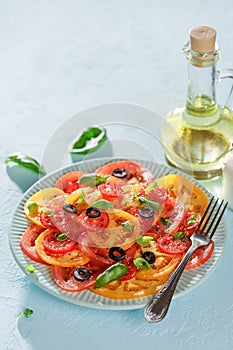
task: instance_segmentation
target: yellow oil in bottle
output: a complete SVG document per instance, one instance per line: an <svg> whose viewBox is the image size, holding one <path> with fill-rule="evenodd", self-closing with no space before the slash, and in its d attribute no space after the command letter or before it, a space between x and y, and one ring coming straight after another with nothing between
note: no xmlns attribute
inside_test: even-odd
<svg viewBox="0 0 233 350"><path fill-rule="evenodd" d="M178 168L190 174L194 177L201 180L210 179L217 177L221 175L224 162L224 155L232 148L233 136L233 115L232 110L218 105L216 101L215 86L217 75L215 65L219 58L219 51L215 41L216 34L215 30L209 27L196 27L190 33L190 40L184 47L184 51L188 64L188 90L185 104L178 106L167 115L161 129L161 142L164 149L166 158L169 164Z"/></svg>
<svg viewBox="0 0 233 350"><path fill-rule="evenodd" d="M189 106L189 110L193 111L191 116L187 114L187 107L183 105L177 107L167 115L165 122L161 131L161 137L165 151L167 160L169 164L183 170L198 179L208 179L222 175L222 171L224 155L232 148L231 141L233 138L233 118L232 111L226 108L222 108L214 104L211 107L200 104L201 98L199 95L198 100L199 106ZM207 122L206 118L210 121L205 125ZM204 122L201 118L205 118Z"/></svg>

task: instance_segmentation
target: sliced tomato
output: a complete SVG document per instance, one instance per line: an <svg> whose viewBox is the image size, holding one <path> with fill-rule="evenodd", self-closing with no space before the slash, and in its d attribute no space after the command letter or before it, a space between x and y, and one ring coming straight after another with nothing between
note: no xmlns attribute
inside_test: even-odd
<svg viewBox="0 0 233 350"><path fill-rule="evenodd" d="M118 280L121 281L126 281L134 277L136 274L138 270L136 266L132 263L128 265L128 269L126 274Z"/></svg>
<svg viewBox="0 0 233 350"><path fill-rule="evenodd" d="M113 262L110 258L108 254L108 250L104 249L97 248L90 238L88 234L84 232L79 236L78 243L79 247L82 252L87 256L89 257L92 263L98 266L109 266L113 264Z"/></svg>
<svg viewBox="0 0 233 350"><path fill-rule="evenodd" d="M135 162L129 161L117 161L115 162L109 163L104 165L96 170L96 173L104 175L111 175L117 177L126 182L135 183L149 183L153 181L154 180L154 176L152 174L148 169L141 165Z"/></svg>
<svg viewBox="0 0 233 350"><path fill-rule="evenodd" d="M103 198L107 200L112 201L117 199L121 199L121 196L122 198L124 192L122 188L125 184L125 181L122 180L113 176L109 176L106 182L106 183L101 184L98 186L98 190L100 191Z"/></svg>
<svg viewBox="0 0 233 350"><path fill-rule="evenodd" d="M98 186L99 191L100 191L103 198L110 201L116 199L117 199L123 194L123 190L122 189L117 187L117 186L113 184L109 184L105 183L107 184L102 184Z"/></svg>
<svg viewBox="0 0 233 350"><path fill-rule="evenodd" d="M99 233L103 231L108 225L109 221L109 217L108 213L104 210L100 208L89 207L86 211L84 211L80 214L78 219L79 223L82 228L83 231L99 232Z"/></svg>
<svg viewBox="0 0 233 350"><path fill-rule="evenodd" d="M109 256L109 249L105 249L96 247L96 246L90 238L88 234L84 231L79 237L78 244L80 249L85 255L89 257L92 263L98 266L110 266L115 263ZM125 250L126 257L125 255L125 257L121 262L125 264L130 265L132 262L134 258L137 251L137 244L133 244L132 246Z"/></svg>
<svg viewBox="0 0 233 350"><path fill-rule="evenodd" d="M113 209L108 212L109 218L109 223L105 229L101 232L93 231L89 231L87 232L90 238L98 248L108 249L114 246L122 247L125 250L131 247L134 243L136 239L140 234L140 224L138 220L134 216L130 214L125 211Z"/></svg>
<svg viewBox="0 0 233 350"><path fill-rule="evenodd" d="M189 237L194 233L198 226L201 220L201 215L198 213L191 211L187 211L185 215L184 219L180 226L178 230L182 232L186 232L188 237Z"/></svg>
<svg viewBox="0 0 233 350"><path fill-rule="evenodd" d="M50 217L49 219L52 225L58 230L63 233L68 233L70 238L75 241L77 241L79 235L82 231L81 232L80 226L78 222L78 214L76 213L73 214L68 212L63 209L63 205L65 204L65 197L63 196L59 196L54 198L47 204L47 208L50 209L53 213Z"/></svg>
<svg viewBox="0 0 233 350"><path fill-rule="evenodd" d="M201 247L197 248L195 252L194 252L185 268L186 270L190 270L198 267L204 264L211 256L213 252L214 248L214 242L211 240L209 244L206 246Z"/></svg>
<svg viewBox="0 0 233 350"><path fill-rule="evenodd" d="M26 201L24 205L24 212L27 218L32 222L39 226L43 226L40 219L40 213L46 208L48 203L54 198L58 197L59 196L63 196L66 194L61 189L52 187L47 187L49 188L44 188L40 190L35 193L29 198ZM36 209L32 211L30 209L30 205L32 204L34 205Z"/></svg>
<svg viewBox="0 0 233 350"><path fill-rule="evenodd" d="M154 215L151 217L149 217L147 218L140 215L140 209L132 208L127 211L127 212L134 216L139 221L140 225L140 233L143 234L149 231L151 228L154 222Z"/></svg>
<svg viewBox="0 0 233 350"><path fill-rule="evenodd" d="M160 204L162 207L164 206L167 199L168 195L167 189L163 188L159 186L156 186L156 187L150 190L148 194L148 199L149 199L155 202Z"/></svg>
<svg viewBox="0 0 233 350"><path fill-rule="evenodd" d="M84 173L84 172L77 171L73 171L63 175L55 182L54 187L56 187L62 189L64 192L69 193L70 193L79 187L78 183L77 183L79 179Z"/></svg>
<svg viewBox="0 0 233 350"><path fill-rule="evenodd" d="M164 213L164 214L163 218L166 219L167 223L168 224L164 224L160 219L158 225L159 226L158 231L162 234L172 234L176 232L183 221L186 213L186 210L184 205L181 201L177 200L176 199L174 207L170 210Z"/></svg>
<svg viewBox="0 0 233 350"><path fill-rule="evenodd" d="M103 271L99 268L89 264L85 265L85 266L89 271L91 275L92 276L88 279L84 281L78 281L74 276L74 272L77 267L70 267L52 266L52 275L55 282L60 288L68 292L79 292L91 286L95 283L96 277Z"/></svg>
<svg viewBox="0 0 233 350"><path fill-rule="evenodd" d="M171 211L174 207L176 203L176 198L169 196L167 196L165 203L165 207L166 211Z"/></svg>
<svg viewBox="0 0 233 350"><path fill-rule="evenodd" d="M173 236L169 235L164 235L160 237L159 237L157 241L159 250L164 253L169 254L176 255L181 254L187 251L188 247L188 245L184 242L178 239L175 239Z"/></svg>
<svg viewBox="0 0 233 350"><path fill-rule="evenodd" d="M44 237L44 242L43 240L44 247L46 251L47 252L55 254L64 254L73 250L76 248L77 248L77 243L69 238L69 237L66 238L61 240L57 239L59 238L59 232L53 231L52 232Z"/></svg>
<svg viewBox="0 0 233 350"><path fill-rule="evenodd" d="M50 233L54 231L49 229L44 231L38 236L38 237L35 242L35 246L37 254L39 255L42 260L49 264L59 266L69 267L83 265L89 262L90 259L78 249L78 247L70 251L63 254L58 254L48 253L45 249L44 244L44 240L46 236L51 234Z"/></svg>
<svg viewBox="0 0 233 350"><path fill-rule="evenodd" d="M51 221L51 217L47 215L46 214L46 213L42 211L40 214L40 220L42 225L46 228L53 228L53 227L55 228L55 226L53 226L53 225Z"/></svg>
<svg viewBox="0 0 233 350"><path fill-rule="evenodd" d="M24 254L32 260L39 263L46 264L45 261L40 258L37 253L35 247L35 241L37 238L45 229L35 224L31 224L26 230L22 236L20 240L20 247Z"/></svg>

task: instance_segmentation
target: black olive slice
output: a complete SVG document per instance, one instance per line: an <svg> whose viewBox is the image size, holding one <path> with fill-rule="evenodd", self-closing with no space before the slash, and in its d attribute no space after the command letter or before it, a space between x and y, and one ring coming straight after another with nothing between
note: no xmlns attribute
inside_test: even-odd
<svg viewBox="0 0 233 350"><path fill-rule="evenodd" d="M90 271L88 269L80 267L75 269L73 274L75 279L79 281L84 281L90 279L91 275Z"/></svg>
<svg viewBox="0 0 233 350"><path fill-rule="evenodd" d="M100 210L97 208L93 207L89 207L86 211L86 215L90 218L98 218L101 214Z"/></svg>
<svg viewBox="0 0 233 350"><path fill-rule="evenodd" d="M127 172L122 168L117 168L112 171L112 175L118 178L125 178L127 176Z"/></svg>
<svg viewBox="0 0 233 350"><path fill-rule="evenodd" d="M126 255L124 250L120 247L111 247L109 251L109 256L112 260L119 261L123 260L124 259Z"/></svg>
<svg viewBox="0 0 233 350"><path fill-rule="evenodd" d="M155 261L156 260L155 255L154 253L150 251L147 251L142 254L142 258L144 258L149 264L153 264Z"/></svg>
<svg viewBox="0 0 233 350"><path fill-rule="evenodd" d="M145 206L141 208L140 207L139 213L141 217L146 218L150 218L154 216L154 208L150 206Z"/></svg>
<svg viewBox="0 0 233 350"><path fill-rule="evenodd" d="M74 205L67 203L66 202L63 206L63 210L64 210L69 213L72 214L76 213L77 211L76 205L75 207Z"/></svg>

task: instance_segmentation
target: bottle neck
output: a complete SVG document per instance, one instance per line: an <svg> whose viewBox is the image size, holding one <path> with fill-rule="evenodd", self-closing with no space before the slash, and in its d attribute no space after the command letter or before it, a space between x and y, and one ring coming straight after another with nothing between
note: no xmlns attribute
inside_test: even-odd
<svg viewBox="0 0 233 350"><path fill-rule="evenodd" d="M212 124L216 122L219 118L218 107L216 100L215 88L216 78L216 63L219 57L219 53L218 51L214 54L201 55L188 49L186 52L186 57L188 60L188 88L186 102L186 107L184 115L185 119L191 124L200 126L204 126Z"/></svg>

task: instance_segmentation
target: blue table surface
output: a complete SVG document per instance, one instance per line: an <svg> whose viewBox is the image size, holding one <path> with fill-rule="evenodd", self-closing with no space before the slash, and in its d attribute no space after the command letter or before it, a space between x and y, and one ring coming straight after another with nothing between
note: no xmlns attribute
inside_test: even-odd
<svg viewBox="0 0 233 350"><path fill-rule="evenodd" d="M0 113L1 119L0 136L1 150L0 195L2 199L0 222L0 350L83 349L145 349L180 349L229 350L233 348L233 262L232 258L233 236L233 213L228 209L225 216L227 236L224 253L214 272L198 287L173 301L167 317L159 324L149 324L144 320L143 309L118 311L95 309L74 305L53 297L32 283L16 264L9 247L8 237L9 223L16 204L22 196L22 190L7 176L4 161L13 152L24 152L40 161L48 143L57 128L72 115L91 106L119 101L148 107L163 117L172 108L185 100L187 81L185 60L181 52L182 46L188 38L189 28L203 24L211 25L217 30L221 53L220 67L233 67L233 34L232 23L233 17L228 0L212 1L205 9L201 0L166 2L162 1L100 0L63 0L55 1L12 0L0 2ZM28 319L16 317L26 308L31 308L34 312ZM165 164L162 152L159 160Z"/></svg>

